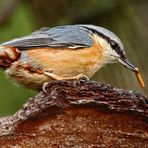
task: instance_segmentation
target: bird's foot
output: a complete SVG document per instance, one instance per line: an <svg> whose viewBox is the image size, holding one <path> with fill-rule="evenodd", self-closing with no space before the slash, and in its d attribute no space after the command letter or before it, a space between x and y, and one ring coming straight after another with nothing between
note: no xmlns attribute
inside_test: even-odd
<svg viewBox="0 0 148 148"><path fill-rule="evenodd" d="M86 80L84 81L88 80L90 79L85 75L83 74L76 75L78 76L70 77L65 77L59 76L49 72L44 72L45 75L50 77L55 80ZM46 87L49 82L45 82L42 87L42 90L46 93L47 93L46 88Z"/></svg>
<svg viewBox="0 0 148 148"><path fill-rule="evenodd" d="M77 75L74 79L83 80L89 80L89 77L83 74L81 74Z"/></svg>
<svg viewBox="0 0 148 148"><path fill-rule="evenodd" d="M89 80L89 79L86 75L82 74L76 75L78 76L69 77L65 77L59 76L49 72L44 72L44 74L56 80L74 80L75 79L79 80L80 79L85 80Z"/></svg>
<svg viewBox="0 0 148 148"><path fill-rule="evenodd" d="M43 92L47 93L46 88L46 87L49 82L45 82L42 86L42 88Z"/></svg>

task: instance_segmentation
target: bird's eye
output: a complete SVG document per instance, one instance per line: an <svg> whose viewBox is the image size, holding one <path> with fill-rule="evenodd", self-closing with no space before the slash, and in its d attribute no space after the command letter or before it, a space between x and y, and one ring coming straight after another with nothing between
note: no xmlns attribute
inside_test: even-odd
<svg viewBox="0 0 148 148"><path fill-rule="evenodd" d="M113 41L110 42L112 48L115 49L119 48L118 47L118 44Z"/></svg>

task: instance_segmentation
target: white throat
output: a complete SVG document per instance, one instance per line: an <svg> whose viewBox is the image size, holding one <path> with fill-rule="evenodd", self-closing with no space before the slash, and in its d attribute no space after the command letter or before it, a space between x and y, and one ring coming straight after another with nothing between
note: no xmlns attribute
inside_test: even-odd
<svg viewBox="0 0 148 148"><path fill-rule="evenodd" d="M113 63L117 61L118 54L117 54L115 50L111 49L113 48L111 47L109 42L105 39L101 37L98 37L98 41L103 50L101 51L103 51L104 61L103 59L104 63L103 62L104 65L108 63Z"/></svg>

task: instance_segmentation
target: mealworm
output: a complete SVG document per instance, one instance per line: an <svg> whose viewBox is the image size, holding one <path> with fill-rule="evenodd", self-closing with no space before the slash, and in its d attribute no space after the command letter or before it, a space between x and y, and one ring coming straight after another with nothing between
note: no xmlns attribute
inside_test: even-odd
<svg viewBox="0 0 148 148"><path fill-rule="evenodd" d="M144 88L145 84L144 85L144 80L143 80L139 70L138 68L135 68L135 74L139 83L142 88Z"/></svg>

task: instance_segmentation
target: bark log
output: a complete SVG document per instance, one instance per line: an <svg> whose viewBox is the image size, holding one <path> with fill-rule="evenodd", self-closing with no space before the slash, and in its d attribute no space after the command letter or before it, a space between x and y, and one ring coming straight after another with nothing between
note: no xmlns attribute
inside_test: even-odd
<svg viewBox="0 0 148 148"><path fill-rule="evenodd" d="M148 98L135 91L132 91L114 88L112 86L91 81L79 80L66 81L57 81L50 83L46 86L46 92L41 92L27 101L20 110L13 115L9 117L0 118L0 147L23 147L27 148L29 147L33 148L42 147L79 147L140 147L148 147Z"/></svg>

